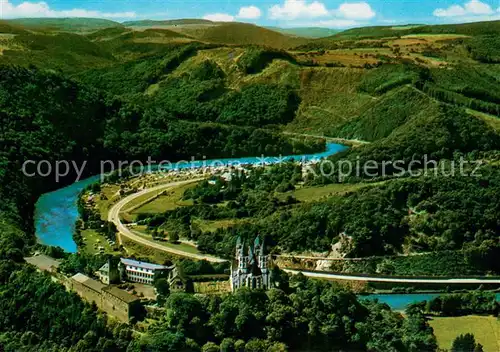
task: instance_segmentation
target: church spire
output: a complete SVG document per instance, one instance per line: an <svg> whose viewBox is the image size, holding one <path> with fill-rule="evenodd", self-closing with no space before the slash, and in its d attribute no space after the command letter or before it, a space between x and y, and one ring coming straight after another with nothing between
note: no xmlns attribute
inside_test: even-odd
<svg viewBox="0 0 500 352"><path fill-rule="evenodd" d="M265 254L265 238L264 238L261 245L260 244L260 249L259 254L260 256L264 256Z"/></svg>
<svg viewBox="0 0 500 352"><path fill-rule="evenodd" d="M261 244L260 243L260 237L258 234L254 241L254 247L255 249L260 248Z"/></svg>

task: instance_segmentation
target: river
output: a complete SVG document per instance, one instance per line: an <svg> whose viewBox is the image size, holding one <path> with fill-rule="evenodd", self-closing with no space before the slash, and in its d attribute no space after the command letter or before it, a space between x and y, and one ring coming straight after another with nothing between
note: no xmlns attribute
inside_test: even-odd
<svg viewBox="0 0 500 352"><path fill-rule="evenodd" d="M363 296L359 296L360 299L378 299L379 302L388 304L393 310L397 310L402 311L409 305L413 303L424 301L428 301L438 296L442 295L442 293L416 293L412 294L374 294ZM500 303L500 293L496 293L496 298Z"/></svg>
<svg viewBox="0 0 500 352"><path fill-rule="evenodd" d="M60 246L66 251L72 253L77 252L77 247L72 237L74 230L75 223L79 216L77 206L78 196L83 189L89 185L99 180L99 175L74 183L68 186L46 194L42 195L37 202L35 208L35 223L36 235L39 241L44 244L54 246ZM381 302L386 303L394 310L404 310L406 306L412 303L425 300L430 300L439 294L373 294L375 295L361 296L359 298L373 299L377 299ZM343 145L328 143L326 151L321 153L314 154L287 156L283 158L287 160L292 159L311 160L332 155L346 149ZM246 158L224 159L217 160L225 165L238 163L245 164L258 164L262 162L262 158L258 157L244 157ZM185 164L180 168L189 166L200 167L209 164L216 160L204 160L206 161L197 161L192 164ZM275 158L270 157L267 161L271 162L275 161ZM500 295L496 296L500 301Z"/></svg>
<svg viewBox="0 0 500 352"><path fill-rule="evenodd" d="M38 240L44 244L54 246L59 246L67 252L74 253L77 251L77 246L73 239L73 235L75 223L79 216L77 206L78 196L83 189L89 185L99 180L99 175L74 183L68 186L43 195L39 198L35 206L35 232ZM212 164L216 165L243 164L259 164L263 162L263 157L245 157L243 158L219 159L198 161L182 163L178 168L195 167L201 167ZM333 155L348 148L343 145L332 143L327 143L325 152L313 154L286 156L282 158L269 157L265 159L265 162L274 163L281 160L299 159L308 161ZM172 168L176 168L175 164Z"/></svg>

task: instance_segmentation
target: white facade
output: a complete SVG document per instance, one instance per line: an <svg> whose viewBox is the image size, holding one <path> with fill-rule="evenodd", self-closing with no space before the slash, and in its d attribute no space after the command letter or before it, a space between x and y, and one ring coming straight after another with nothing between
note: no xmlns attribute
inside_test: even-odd
<svg viewBox="0 0 500 352"><path fill-rule="evenodd" d="M269 289L271 286L271 276L268 266L269 256L264 254L264 245L260 243L259 237L257 237L254 242L253 247L249 245L247 253L244 245L238 237L236 248L236 265L232 268L231 275L231 285L232 291L234 291L241 287L248 287L252 289Z"/></svg>
<svg viewBox="0 0 500 352"><path fill-rule="evenodd" d="M127 281L128 281L152 285L154 281L156 274L160 272L172 270L173 267L166 266L137 261L129 259L121 258L120 264L123 277L124 275Z"/></svg>

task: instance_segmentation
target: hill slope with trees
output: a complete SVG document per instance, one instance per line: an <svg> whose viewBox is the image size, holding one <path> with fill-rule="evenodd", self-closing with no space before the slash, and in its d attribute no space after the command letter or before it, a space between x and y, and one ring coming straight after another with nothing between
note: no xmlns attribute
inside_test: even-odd
<svg viewBox="0 0 500 352"><path fill-rule="evenodd" d="M324 150L326 140L308 135L361 139L371 142L332 157L330 161L374 161L379 172L386 161L423 161L427 156L443 164L463 158L482 162L480 177L409 177L390 166L385 176L367 176L302 178L302 172L293 165L285 165L227 184L218 179L214 186L208 182L184 196L196 204L162 214L146 214L141 220L153 228L168 222L197 242L201 251L231 257L237 235L251 241L257 233L265 233L269 248L276 252L326 251L343 239L348 238L340 254L353 257L387 256L368 261L348 270L367 273L452 275L499 273L498 252L500 178L498 172L500 85L496 39L490 35L499 23L398 28L354 29L320 41L295 38L253 25L236 23L212 25L175 34L169 30L134 31L109 23L94 22L48 21L1 22L2 50L0 61L0 290L0 350L190 351L244 348L249 351L322 350L329 348L376 351L399 350L437 350L435 339L422 312L413 310L404 317L383 305L361 302L352 294L334 285L297 278L282 278L279 286L267 293L245 291L222 297L203 297L175 294L167 298L165 315L141 337L133 339L131 329L113 323L46 276L27 267L22 258L38 248L33 231L33 210L36 199L43 193L72 182L74 175L69 175L58 184L53 178L27 177L20 171L25 160L59 160L88 161L88 174L96 172L99 160L155 159L216 158L255 155L303 154ZM321 187L344 182L353 189L310 202L298 202L293 192L300 187ZM199 220L245 219L239 224L207 233L192 226ZM435 253L394 259L393 254ZM374 41L357 41L370 33ZM446 35L422 39L422 34ZM282 131L295 132L306 136L295 137Z"/></svg>

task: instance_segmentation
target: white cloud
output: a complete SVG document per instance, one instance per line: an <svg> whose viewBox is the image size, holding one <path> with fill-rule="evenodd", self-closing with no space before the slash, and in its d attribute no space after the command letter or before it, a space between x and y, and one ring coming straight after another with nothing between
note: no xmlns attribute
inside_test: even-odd
<svg viewBox="0 0 500 352"><path fill-rule="evenodd" d="M341 4L336 12L341 17L349 19L369 19L374 18L376 14L369 4L365 2L358 2L356 3L345 3Z"/></svg>
<svg viewBox="0 0 500 352"><path fill-rule="evenodd" d="M494 11L489 4L483 2L479 0L471 0L462 6L460 5L452 5L446 9L440 8L437 9L433 12L434 16L441 17L462 17L467 16L486 15L490 15L494 13Z"/></svg>
<svg viewBox="0 0 500 352"><path fill-rule="evenodd" d="M241 7L237 16L235 16L241 19L257 19L261 17L261 11L258 7L254 6L250 6L246 7Z"/></svg>
<svg viewBox="0 0 500 352"><path fill-rule="evenodd" d="M467 15L465 10L462 6L458 5L453 5L446 9L440 8L437 9L433 12L434 16L441 17L450 17L463 16Z"/></svg>
<svg viewBox="0 0 500 352"><path fill-rule="evenodd" d="M235 20L235 17L229 14L223 13L211 13L213 14L208 14L203 17L203 19L204 19L216 22L231 22Z"/></svg>
<svg viewBox="0 0 500 352"><path fill-rule="evenodd" d="M44 17L81 17L104 18L133 18L137 16L135 12L121 12L111 13L96 11L92 11L84 9L78 9L64 10L60 11L51 9L49 5L45 2L24 2L16 6L12 4L7 0L0 0L0 17L4 19L9 18Z"/></svg>
<svg viewBox="0 0 500 352"><path fill-rule="evenodd" d="M274 5L269 10L269 18L276 20L289 20L287 21L300 20L315 19L314 23L309 22L311 25L324 27L343 28L357 25L366 24L366 21L371 19L377 15L368 3L363 1L359 2L347 2L343 3L336 9L330 10L322 3L317 1L309 2L306 0L284 0L284 4Z"/></svg>
<svg viewBox="0 0 500 352"><path fill-rule="evenodd" d="M254 6L250 6L246 7L241 7L238 14L236 16L226 13L215 13L207 14L202 18L204 19L216 22L231 22L237 19L258 19L261 15L260 9Z"/></svg>
<svg viewBox="0 0 500 352"><path fill-rule="evenodd" d="M471 0L471 1L465 4L465 9L469 14L480 15L489 15L493 13L494 12L489 4L484 3L479 0Z"/></svg>
<svg viewBox="0 0 500 352"><path fill-rule="evenodd" d="M308 4L305 0L287 0L281 5L276 5L272 6L269 10L269 17L272 19L276 19L293 20L299 18L315 18L320 17L327 16L329 13L324 4L317 1L314 1Z"/></svg>

